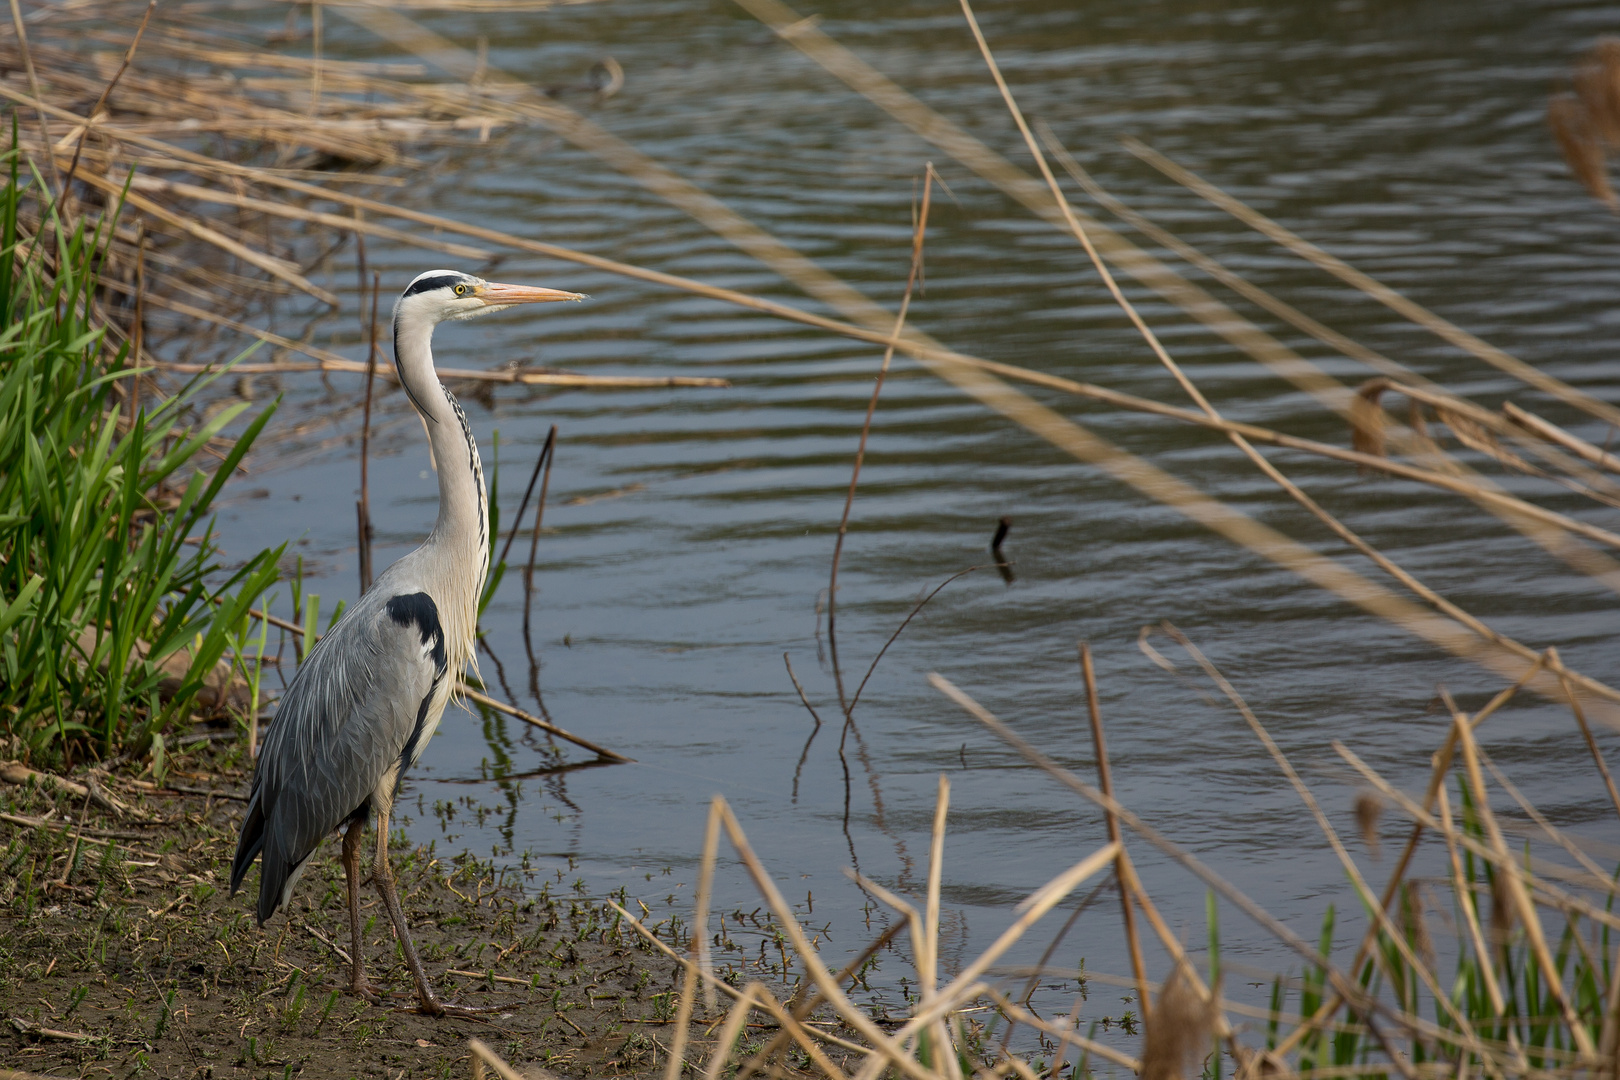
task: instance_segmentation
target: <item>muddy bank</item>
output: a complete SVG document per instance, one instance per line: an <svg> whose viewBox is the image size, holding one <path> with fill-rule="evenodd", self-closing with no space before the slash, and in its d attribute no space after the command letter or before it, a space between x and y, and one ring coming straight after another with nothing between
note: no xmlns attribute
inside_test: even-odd
<svg viewBox="0 0 1620 1080"><path fill-rule="evenodd" d="M467 1038L479 1037L518 1067L539 1066L572 1076L648 1075L663 1068L674 1009L676 967L561 867L537 864L501 872L467 853L400 846L393 855L402 899L437 993L466 1005L507 1005L484 1020L433 1019L406 1012L412 985L379 900L368 885L363 900L368 971L375 984L399 997L398 1006L373 1006L346 994L348 932L337 844L324 845L305 874L289 911L260 930L251 914L257 867L235 899L227 896L229 867L247 778L242 769L218 760L167 776L165 791L135 777L107 777L89 790L66 791L51 783L0 784L0 1062L14 1069L61 1076L266 1077L438 1077L468 1074Z"/></svg>

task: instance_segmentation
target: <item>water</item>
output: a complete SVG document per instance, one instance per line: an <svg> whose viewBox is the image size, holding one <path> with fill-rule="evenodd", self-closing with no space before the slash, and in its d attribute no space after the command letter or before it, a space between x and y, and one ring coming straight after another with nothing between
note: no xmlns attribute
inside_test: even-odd
<svg viewBox="0 0 1620 1080"><path fill-rule="evenodd" d="M843 760L820 604L857 434L880 357L871 347L572 265L512 254L488 276L590 292L587 305L507 313L438 334L441 364L485 367L516 357L583 372L719 374L731 389L462 395L487 460L500 433L500 503L508 523L550 423L562 433L536 573L533 680L521 630L522 588L512 573L486 615L485 678L557 722L638 762L499 783L556 762L520 725L451 712L406 790L413 838L450 842L642 898L656 918L689 911L706 801L725 794L780 883L835 956L853 952L890 918L843 876L847 865L912 897L921 894L937 775L954 785L944 873L946 970L979 953L1008 922L1012 903L1105 840L1100 815L1043 778L925 684L937 670L1087 778L1093 766L1075 643L1093 645L1119 798L1311 939L1328 903L1356 907L1319 832L1236 713L1152 665L1136 648L1139 627L1170 618L1235 681L1349 838L1357 781L1328 745L1340 738L1396 783L1417 787L1448 720L1434 705L1441 683L1475 707L1501 685L1065 457L901 360L883 390L842 563L838 645L850 687L921 595L966 566L984 566L941 591L890 649L863 694ZM1611 349L1620 229L1570 178L1542 121L1548 90L1614 15L1600 3L1094 3L1005 3L983 12L984 28L1026 112L1047 121L1107 187L1183 237L1326 322L1489 407L1508 397L1603 443L1603 428L1526 390L1272 247L1124 153L1116 138L1132 133L1462 326L1603 399L1617 398ZM732 6L620 0L539 15L439 17L432 26L468 47L487 35L490 63L542 85L571 85L604 53L624 65L625 90L604 105L569 98L599 122L891 308L904 287L915 179L933 159L953 195L935 200L915 323L959 350L1181 404L1183 398L1110 302L1078 246L915 138ZM454 148L394 196L408 205L818 309L762 267L635 184L536 126ZM1472 613L1599 678L1611 678L1615 597L1462 499L1282 453L1273 460L1370 541ZM325 604L354 595L359 380L288 379L282 436L223 516L228 546L246 548L292 533ZM1021 166L1023 149L954 5L825 5L823 29ZM1225 443L1208 433L1036 392L1036 396L1205 490L1374 576ZM1525 698L1483 729L1485 745L1553 819L1612 839L1606 797L1564 711ZM1126 286L1172 351L1225 414L1344 445L1343 423L1151 294ZM421 539L437 500L419 427L400 393L380 397L370 483L381 567ZM1191 945L1204 942L1204 888L1138 842L1146 885ZM1055 959L1126 973L1116 903L1083 915ZM1263 933L1223 906L1226 956L1275 971L1299 965ZM1373 374L1230 302L1351 385ZM330 17L328 46L346 56L396 59L395 50ZM392 291L430 263L375 243L369 253ZM351 306L317 326L316 342L361 357ZM748 911L760 902L730 859L717 879L717 906ZM1601 524L1613 517L1530 479L1505 484ZM985 548L1004 514L1016 580L1003 583ZM504 811L441 823L430 807L466 796ZM782 665L785 651L826 724L817 735ZM334 257L320 283L354 297L348 251ZM1081 1024L1130 1007L1094 990ZM1399 827L1386 819L1384 863L1357 855L1380 881ZM890 1002L904 962L891 958L879 973ZM1050 936L1046 929L1011 959L1032 963Z"/></svg>

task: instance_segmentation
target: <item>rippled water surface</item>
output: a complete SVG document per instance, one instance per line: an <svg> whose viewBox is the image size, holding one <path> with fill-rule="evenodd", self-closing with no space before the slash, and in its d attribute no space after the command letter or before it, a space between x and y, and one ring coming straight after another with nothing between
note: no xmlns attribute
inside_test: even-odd
<svg viewBox="0 0 1620 1080"><path fill-rule="evenodd" d="M843 557L837 642L850 688L921 595L969 565L908 627L870 678L842 748L823 606L836 525L879 350L681 293L534 256L507 255L487 276L590 292L586 305L511 312L438 332L440 364L489 367L515 359L594 373L722 375L730 389L462 393L489 467L499 455L499 501L508 523L549 424L561 432L536 568L532 663L523 637L521 575L510 574L487 614L483 676L520 705L635 758L637 763L496 782L557 764L552 750L513 724L451 711L407 789L413 837L455 841L642 898L657 917L689 910L706 800L725 794L765 860L834 952L857 949L885 918L842 873L848 865L901 892L921 891L937 775L954 785L944 876L948 962L977 954L1008 921L1012 903L1105 840L1101 816L1034 771L925 683L938 671L1088 778L1093 762L1075 644L1092 643L1119 797L1309 937L1329 902L1355 907L1322 837L1239 716L1139 652L1138 628L1167 618L1186 630L1237 684L1348 836L1357 782L1329 745L1342 739L1397 782L1416 787L1448 720L1434 702L1441 683L1476 707L1501 682L1355 609L1068 457L900 358L882 393ZM982 24L1021 103L1123 199L1287 300L1431 378L1492 407L1507 396L1603 443L1602 427L1526 389L1268 244L1120 149L1134 134L1396 288L1540 368L1612 401L1620 229L1569 177L1542 119L1549 89L1616 14L1599 2L1087 2L986 4ZM625 89L611 100L563 99L891 309L902 295L917 178L932 159L951 194L935 198L914 323L957 350L1171 402L1186 400L1110 301L1079 245L904 129L732 5L613 0L541 14L438 17L433 28L537 86L576 85L603 54L624 66ZM825 311L770 271L603 163L536 125L467 140L390 196L411 206ZM1535 647L1557 644L1573 667L1612 680L1616 597L1468 502L1316 459L1276 452L1272 460L1373 543L1458 603ZM232 547L295 536L324 604L356 594L357 378L289 380L282 424L311 421L307 434L284 436L223 520ZM954 4L916 1L822 6L822 29L1021 167L1032 166ZM1377 574L1214 434L1034 390L1039 399L1190 482L1368 574ZM1126 283L1175 356L1226 414L1343 445L1344 422L1151 293ZM1614 835L1600 783L1564 710L1526 697L1484 728L1486 746L1548 814L1595 835ZM401 394L381 396L370 482L382 564L424 536L437 498L420 430ZM1139 843L1144 878L1177 930L1204 941L1204 888ZM1057 958L1127 972L1114 903L1083 916ZM357 357L351 251L341 251L322 281L351 300L314 338ZM1225 294L1233 305L1350 386L1373 375ZM1276 970L1294 963L1259 930L1223 908L1228 953ZM329 14L329 47L353 57L400 59L399 51ZM1509 487L1611 526L1613 514L1535 480L1504 477ZM390 292L427 267L419 253L371 246ZM986 545L999 518L1010 516L1011 583L991 567ZM716 884L723 907L760 903L729 861ZM431 805L466 796L500 811L441 823ZM825 724L818 736L783 667L786 652ZM1083 1020L1121 1012L1112 992L1094 995Z"/></svg>

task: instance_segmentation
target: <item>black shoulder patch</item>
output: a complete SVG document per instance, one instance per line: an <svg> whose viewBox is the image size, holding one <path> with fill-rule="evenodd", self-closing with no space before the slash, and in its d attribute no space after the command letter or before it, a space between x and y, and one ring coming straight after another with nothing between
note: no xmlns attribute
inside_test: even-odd
<svg viewBox="0 0 1620 1080"><path fill-rule="evenodd" d="M407 287L402 296L407 297L436 289L447 287L452 287L457 284L469 280L466 276L458 273L446 273L418 278Z"/></svg>
<svg viewBox="0 0 1620 1080"><path fill-rule="evenodd" d="M443 672L447 665L444 637L435 602L426 592L393 595L386 603L385 609L390 617L396 624L405 627L415 624L420 632L422 645L432 645L432 656L438 671Z"/></svg>

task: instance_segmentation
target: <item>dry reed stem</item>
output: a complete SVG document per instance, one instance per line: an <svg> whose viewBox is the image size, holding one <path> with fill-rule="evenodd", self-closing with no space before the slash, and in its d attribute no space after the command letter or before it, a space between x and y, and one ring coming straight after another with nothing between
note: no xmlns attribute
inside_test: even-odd
<svg viewBox="0 0 1620 1080"><path fill-rule="evenodd" d="M753 981L746 985L727 1015L704 1075L704 1080L720 1080L721 1072L730 1061L736 1041L756 1003L756 993L769 993L761 982ZM666 1075L671 1080L679 1076L680 1068L678 1056L672 1051ZM679 1037L686 1029L688 1018L678 1018L675 1046L685 1041ZM691 969L688 969L688 987L692 979ZM717 839L717 828L710 833Z"/></svg>
<svg viewBox="0 0 1620 1080"><path fill-rule="evenodd" d="M1470 431L1472 424L1509 439L1569 476L1548 476L1570 490L1612 506L1620 503L1620 487L1600 469L1587 467L1587 458L1604 459L1596 448L1506 401L1499 415L1422 380L1382 377L1363 384L1357 392L1362 402L1391 390L1434 408L1440 420L1450 426L1459 440L1518 469L1538 475L1547 475L1503 449L1483 433ZM1359 408L1352 413L1352 443L1381 454L1381 428L1386 416L1380 408ZM1558 447L1563 446L1576 453L1573 458Z"/></svg>
<svg viewBox="0 0 1620 1080"><path fill-rule="evenodd" d="M803 1024L769 993L757 994L759 1007L770 1013L782 1027L782 1034L797 1043L830 1080L848 1080L846 1075L825 1053L810 1035ZM737 1076L741 1080L742 1074L740 1066Z"/></svg>
<svg viewBox="0 0 1620 1080"><path fill-rule="evenodd" d="M1543 905L1568 913L1576 913L1606 926L1620 929L1620 915L1548 883L1553 878L1606 893L1616 892L1616 885L1608 879L1593 880L1587 873L1533 856L1528 859L1528 868L1513 861L1510 856L1505 863L1500 852L1488 842L1481 842L1458 828L1452 834L1457 844L1492 866L1506 867L1501 876L1512 874L1530 878L1535 894ZM1422 826L1439 833L1442 827L1435 817L1365 764L1355 753L1336 740L1332 744L1335 751L1371 784ZM1503 895L1503 904L1512 905L1512 897Z"/></svg>
<svg viewBox="0 0 1620 1080"><path fill-rule="evenodd" d="M130 184L134 190L152 194L165 194L247 210L314 225L321 225L337 231L368 235L409 246L475 262L488 261L494 254L486 249L441 241L420 233L409 232L342 215L310 210L284 203L152 177L137 175Z"/></svg>
<svg viewBox="0 0 1620 1080"><path fill-rule="evenodd" d="M487 1045L477 1038L473 1038L468 1041L469 1054L474 1066L474 1080L481 1080L481 1069L484 1065L493 1070L503 1080L526 1080Z"/></svg>
<svg viewBox="0 0 1620 1080"><path fill-rule="evenodd" d="M841 555L877 403L893 358L895 347L891 343L885 350L864 417L845 501L838 527L830 573L827 602L827 625L832 667L840 705L848 722L853 706L845 697L844 684L837 652L836 621L838 577ZM931 162L926 164L921 208L915 214L910 263L901 302L891 330L891 338L898 339L903 331L916 284L921 276L924 244L935 173Z"/></svg>
<svg viewBox="0 0 1620 1080"><path fill-rule="evenodd" d="M1124 845L1117 817L1112 811L1105 811L1108 840L1120 845L1120 855L1116 867L1125 933L1143 1020L1151 1021L1152 1003L1145 971L1145 964L1136 927L1130 889L1125 884L1131 873L1128 853ZM1109 798L1113 797L1110 767L1101 716L1097 685L1089 645L1083 642L1079 646L1079 655L1100 789Z"/></svg>
<svg viewBox="0 0 1620 1080"><path fill-rule="evenodd" d="M856 975L862 966L892 941L908 924L901 922L894 922L855 957L848 962L833 979L840 984ZM788 1032L784 1031L739 1067L735 1080L746 1080L750 1075L767 1062L785 1046L788 1040ZM823 1002L818 991L813 990L794 1001L791 1014L796 1023L804 1020ZM863 1054L869 1052L861 1048Z"/></svg>
<svg viewBox="0 0 1620 1080"><path fill-rule="evenodd" d="M1526 933L1527 941L1541 969L1547 992L1553 995L1584 1060L1596 1059L1596 1047L1565 993L1562 976L1546 942L1539 916L1524 884L1521 870L1513 861L1491 808L1471 727L1467 717L1454 711L1453 718L1469 781L1475 796L1474 804L1492 845L1502 858L1498 863L1497 881L1505 879L1510 898Z"/></svg>
<svg viewBox="0 0 1620 1080"><path fill-rule="evenodd" d="M436 368L436 373L441 379L581 389L636 389L672 387L728 388L730 380L710 377L671 376L596 376L568 373ZM239 363L229 368L235 374L281 374L319 371L323 372L365 374L369 365L328 354L312 362ZM199 373L220 370L218 363L187 363L154 361L148 367L180 373ZM308 354L319 350L261 331L245 328L254 336L269 343ZM397 372L385 367L377 372L377 377L398 384Z"/></svg>
<svg viewBox="0 0 1620 1080"><path fill-rule="evenodd" d="M1500 1018L1504 1014L1506 1006L1495 972L1494 956L1485 942L1478 918L1473 893L1465 876L1462 860L1452 832L1454 828L1446 788L1442 784L1438 794L1438 808L1452 872L1453 889L1457 902L1464 914L1464 920L1475 951L1476 962L1484 980L1494 1016Z"/></svg>
<svg viewBox="0 0 1620 1080"><path fill-rule="evenodd" d="M295 266L280 258L260 252L226 236L217 229L175 212L147 198L133 190L125 191L121 185L106 180L92 172L82 173L79 179L112 199L122 198L131 206L186 233L194 238L233 255L332 307L340 306L336 295L313 284L300 274Z"/></svg>
<svg viewBox="0 0 1620 1080"><path fill-rule="evenodd" d="M885 1058L902 1072L919 1080L933 1080L930 1074L901 1047L898 1040L885 1033L845 996L824 966L808 940L789 906L755 854L735 817L722 797L716 796L713 806L718 808L728 836L758 889L767 901L822 996L848 1024L866 1038L874 1051L873 1060L881 1072Z"/></svg>
<svg viewBox="0 0 1620 1080"><path fill-rule="evenodd" d="M669 1055L665 1072L665 1080L680 1080L681 1067L695 998L699 971L708 976L712 974L708 961L707 941L705 936L709 894L717 851L724 801L717 795L711 803L706 822L699 880L695 903L691 939L695 955L694 962L687 967L678 1005ZM714 1005L711 990L706 995L706 1008L712 1013ZM742 1007L743 999L738 998L738 1008Z"/></svg>
<svg viewBox="0 0 1620 1080"><path fill-rule="evenodd" d="M666 957L680 966L683 971L697 970L697 965L671 948L627 910L610 898L604 901L616 911L627 924ZM870 1047L864 1047L848 1041L814 1027L800 1024L801 1030L818 1041L858 1054L869 1056L876 1052ZM699 972L699 976L710 980L714 989L734 1000L740 998L741 992L713 975ZM851 965L839 978L847 978L857 965ZM783 1031L782 1036L787 1037L788 1033ZM744 1073L739 1070L739 1079Z"/></svg>
<svg viewBox="0 0 1620 1080"><path fill-rule="evenodd" d="M1583 709L1575 695L1570 695L1569 700L1573 714L1582 733L1583 737L1618 815L1620 815L1620 794L1605 759L1592 734ZM1549 647L1548 652L1552 659L1557 660L1558 656L1556 648Z"/></svg>
<svg viewBox="0 0 1620 1080"><path fill-rule="evenodd" d="M36 101L43 101L37 74L20 7L19 0L9 0L18 47L33 96ZM35 109L40 129L42 145L50 145L48 122L44 110ZM58 194L66 198L64 187L53 157L49 162Z"/></svg>
<svg viewBox="0 0 1620 1080"><path fill-rule="evenodd" d="M1413 950L1401 928L1395 925L1384 905L1375 902L1373 891L1310 790L1265 727L1227 678L1178 628L1166 623L1165 630L1194 660L1240 714L1304 803L1329 844L1366 908L1372 912L1375 923L1411 970L1422 980L1440 1009L1446 1013L1462 1035L1461 1046L1475 1053L1490 1074L1501 1076L1501 1066L1487 1049L1467 1017L1453 1002L1450 994L1444 991L1427 963ZM1382 951L1374 953L1380 960L1384 959ZM1389 971L1391 981L1395 980L1395 972Z"/></svg>
<svg viewBox="0 0 1620 1080"><path fill-rule="evenodd" d="M490 696L462 681L458 683L456 692L461 696L545 731L594 753L604 760L621 763L633 763L634 759L607 749L572 733L554 724L531 715L515 707Z"/></svg>
<svg viewBox="0 0 1620 1080"><path fill-rule="evenodd" d="M531 546L524 572L524 607L523 626L526 643L529 635L534 569L549 488L549 482L555 458L558 433L557 425L552 424L547 434L547 444L550 449L545 455L545 464L531 538Z"/></svg>
<svg viewBox="0 0 1620 1080"><path fill-rule="evenodd" d="M982 953L971 962L929 1001L920 1003L913 1016L892 1036L899 1042L916 1037L963 1002L969 1000L983 989L982 978L998 959L1027 932L1029 928L1081 883L1114 861L1120 849L1119 845L1110 842L1050 881L1028 897L1018 907L1019 917ZM883 1067L881 1061L874 1060L860 1075L861 1080L874 1080ZM892 903L899 899L890 895L885 901Z"/></svg>
<svg viewBox="0 0 1620 1080"><path fill-rule="evenodd" d="M538 456L529 481L513 519L513 525L496 563L500 564L506 562L510 549L521 527L523 516L555 442L556 425L552 425L547 437Z"/></svg>
<svg viewBox="0 0 1620 1080"><path fill-rule="evenodd" d="M86 113L91 123L105 105L110 95L128 69L143 37L157 4L157 0L149 0L138 27L129 47L126 51L118 70L104 88L96 101ZM62 182L63 197L68 197L89 128L88 123L77 137L71 162Z"/></svg>
<svg viewBox="0 0 1620 1080"><path fill-rule="evenodd" d="M931 836L922 939L927 951L916 958L922 1003L929 1004L937 993L940 898L945 830L950 797L950 784L947 776L941 772L938 778L936 803ZM954 1054L944 1052L952 1042L942 1021L930 1032L937 1058L944 1058L948 1080L961 1080L960 1067Z"/></svg>
<svg viewBox="0 0 1620 1080"><path fill-rule="evenodd" d="M1476 751L1484 767L1489 770L1495 780L1539 829L1546 839L1562 848L1584 868L1594 882L1603 883L1600 887L1608 888L1614 872L1606 872L1583 851L1570 835L1554 826L1522 793L1481 747L1476 746Z"/></svg>
<svg viewBox="0 0 1620 1080"><path fill-rule="evenodd" d="M1524 429L1539 438L1558 445L1584 460L1609 472L1620 472L1620 459L1575 436L1563 428L1521 408L1510 401L1504 401L1501 406L1504 417L1510 422Z"/></svg>
<svg viewBox="0 0 1620 1080"><path fill-rule="evenodd" d="M1565 531L1549 526L1534 515L1513 513L1502 515L1505 521L1551 554L1615 592L1620 594L1620 563L1605 553L1596 551L1578 542ZM1408 437L1413 457L1421 464L1426 464L1432 469L1467 477L1484 489L1496 492L1503 491L1496 482L1469 469L1446 453L1420 426L1413 426ZM1453 427L1454 435L1459 428Z"/></svg>
<svg viewBox="0 0 1620 1080"><path fill-rule="evenodd" d="M1620 411L1512 356L1455 325L1306 240L1134 138L1126 137L1121 141L1128 150L1160 172L1282 246L1457 347L1505 373L1611 425L1620 425Z"/></svg>
<svg viewBox="0 0 1620 1080"><path fill-rule="evenodd" d="M1368 1027L1397 1071L1408 1080L1416 1080L1410 1064L1397 1052L1370 1016L1373 1010L1385 1011L1381 1002L1370 998L1340 970L1322 957L1318 951L1220 875L1154 829L1126 807L1051 761L994 715L937 673L930 673L929 682L1022 755L1028 761L1077 794L1105 810L1111 808L1126 825L1216 891L1298 955L1304 962L1321 969L1340 995L1364 1014ZM1416 1029L1434 1027L1411 1017L1396 1014L1395 1021ZM1230 1030L1223 1017L1220 1025Z"/></svg>

